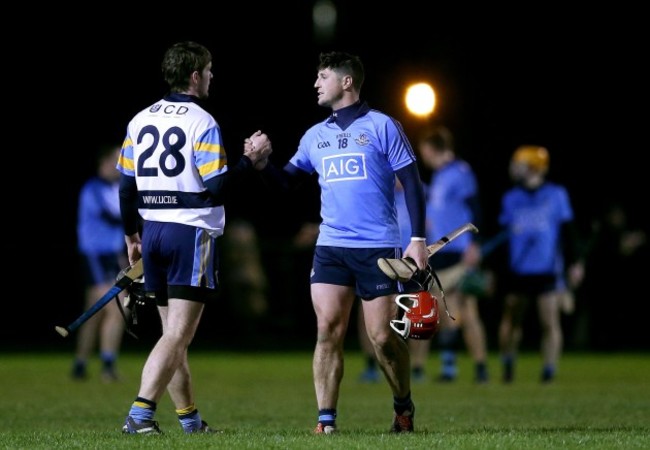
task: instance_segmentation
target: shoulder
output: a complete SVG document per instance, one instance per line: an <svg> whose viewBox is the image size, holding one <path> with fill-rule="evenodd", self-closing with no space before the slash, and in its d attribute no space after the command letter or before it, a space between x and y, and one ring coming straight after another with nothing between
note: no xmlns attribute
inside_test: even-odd
<svg viewBox="0 0 650 450"><path fill-rule="evenodd" d="M315 124L314 124L307 129L304 133L302 139L309 139L320 132L324 129L329 127L328 123L328 119L327 118Z"/></svg>
<svg viewBox="0 0 650 450"><path fill-rule="evenodd" d="M398 120L386 113L382 111L375 109L369 109L366 114L361 117L366 117L374 122L378 124L384 124L397 126L402 127Z"/></svg>
<svg viewBox="0 0 650 450"><path fill-rule="evenodd" d="M546 190L552 191L560 193L566 193L567 191L566 187L556 182L552 181L546 181L543 186Z"/></svg>

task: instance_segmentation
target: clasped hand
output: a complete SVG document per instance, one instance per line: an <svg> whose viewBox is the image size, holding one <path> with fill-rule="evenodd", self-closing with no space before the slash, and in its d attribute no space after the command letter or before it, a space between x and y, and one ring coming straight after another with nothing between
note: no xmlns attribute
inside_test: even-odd
<svg viewBox="0 0 650 450"><path fill-rule="evenodd" d="M272 151L271 142L266 134L258 130L249 137L244 140L244 155L250 158L256 170L262 170L268 162L268 158Z"/></svg>

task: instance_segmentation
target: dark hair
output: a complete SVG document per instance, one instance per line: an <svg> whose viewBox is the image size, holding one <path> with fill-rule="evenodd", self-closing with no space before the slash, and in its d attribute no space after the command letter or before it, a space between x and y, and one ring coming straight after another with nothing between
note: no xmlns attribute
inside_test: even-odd
<svg viewBox="0 0 650 450"><path fill-rule="evenodd" d="M439 125L429 129L422 137L421 142L426 143L430 145L437 150L443 150L447 149L455 151L454 146L454 140L453 135L449 129L441 125Z"/></svg>
<svg viewBox="0 0 650 450"><path fill-rule="evenodd" d="M171 92L181 92L186 90L189 86L189 79L192 73L196 71L201 72L212 60L212 56L209 50L202 45L191 41L186 41L177 43L170 47L165 53L161 66L164 79L169 86Z"/></svg>
<svg viewBox="0 0 650 450"><path fill-rule="evenodd" d="M340 75L348 75L352 77L354 88L358 91L360 91L364 81L365 75L364 67L359 57L345 52L335 52L323 53L320 54L320 62L316 70L330 69L336 72Z"/></svg>
<svg viewBox="0 0 650 450"><path fill-rule="evenodd" d="M103 142L99 144L96 153L96 160L97 164L101 164L105 159L110 157L112 158L115 153L117 149L120 149L122 143L116 143Z"/></svg>

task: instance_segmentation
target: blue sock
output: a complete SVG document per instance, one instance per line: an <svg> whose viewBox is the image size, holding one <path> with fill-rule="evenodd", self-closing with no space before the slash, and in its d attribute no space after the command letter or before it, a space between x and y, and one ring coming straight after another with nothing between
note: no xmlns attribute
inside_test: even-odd
<svg viewBox="0 0 650 450"><path fill-rule="evenodd" d="M514 377L514 373L515 357L511 354L506 354L508 355L503 355L501 359L503 367L503 380L506 382L511 382Z"/></svg>
<svg viewBox="0 0 650 450"><path fill-rule="evenodd" d="M442 375L447 377L456 378L458 371L456 364L456 359L455 352L451 350L443 350L440 355L442 364Z"/></svg>
<svg viewBox="0 0 650 450"><path fill-rule="evenodd" d="M133 418L136 423L141 423L145 421L149 421L153 420L156 409L156 403L146 399L139 397L138 396L133 403L129 412L129 416Z"/></svg>
<svg viewBox="0 0 650 450"><path fill-rule="evenodd" d="M116 356L114 352L102 351L100 355L100 358L102 362L105 369L112 369L114 365L116 358Z"/></svg>
<svg viewBox="0 0 650 450"><path fill-rule="evenodd" d="M200 430L202 423L202 419L198 410L193 404L188 407L183 409L177 409L176 412L178 416L178 419L182 427L185 432L192 432Z"/></svg>
<svg viewBox="0 0 650 450"><path fill-rule="evenodd" d="M394 402L394 410L396 414L401 415L407 410L412 411L413 409L413 404L410 391L407 396L401 399L396 397L393 398Z"/></svg>
<svg viewBox="0 0 650 450"><path fill-rule="evenodd" d="M320 409L318 413L318 422L322 423L325 426L335 426L335 423L337 414L336 409Z"/></svg>
<svg viewBox="0 0 650 450"><path fill-rule="evenodd" d="M542 374L542 381L549 381L553 379L555 375L555 366L553 365L546 365L543 367Z"/></svg>

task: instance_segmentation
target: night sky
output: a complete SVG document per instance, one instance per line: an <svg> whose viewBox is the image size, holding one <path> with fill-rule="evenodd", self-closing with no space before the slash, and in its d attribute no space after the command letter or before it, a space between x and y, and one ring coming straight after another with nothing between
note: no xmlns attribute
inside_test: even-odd
<svg viewBox="0 0 650 450"><path fill-rule="evenodd" d="M100 141L122 141L129 118L166 93L159 66L166 47L179 40L192 39L204 44L213 52L213 78L208 106L222 128L229 159L235 162L241 152L243 139L259 128L268 133L273 141L273 161L283 165L296 149L299 139L307 128L329 113L317 105L314 84L319 51L343 50L358 54L365 63L367 79L361 95L370 105L398 118L413 141L427 123L444 123L455 133L457 150L475 167L480 184L487 230L491 230L502 192L509 187L507 164L512 151L520 144L546 145L552 157L549 177L568 186L580 222L586 227L610 198L633 206L645 169L639 161L647 144L642 138L646 105L640 98L647 91L641 70L648 49L643 48L635 11L590 10L573 13L558 8L524 12L513 10L438 11L438 5L404 0L383 8L379 2L338 1L338 19L334 35L328 39L315 38L309 1L218 4L185 19L182 11L168 13L168 17L130 17L128 13L76 11L86 20L59 19L44 26L22 27L5 56L16 56L20 65L13 71L10 96L22 91L15 123L14 145L28 148L11 152L33 165L25 195L13 192L8 206L17 208L21 238L5 244L16 266L27 268L41 312L29 314L70 318L79 307L65 295L76 265L75 232L77 193L84 180L94 173L93 153ZM230 197L229 216L252 219L263 236L292 235L303 221L318 219L317 183L301 192L276 199L253 178ZM430 81L437 93L437 109L427 121L407 115L402 98L409 81ZM15 305L21 315L25 303L21 298ZM272 216L263 206L279 208ZM73 304L62 310L54 305ZM19 167L13 177L25 172Z"/></svg>

